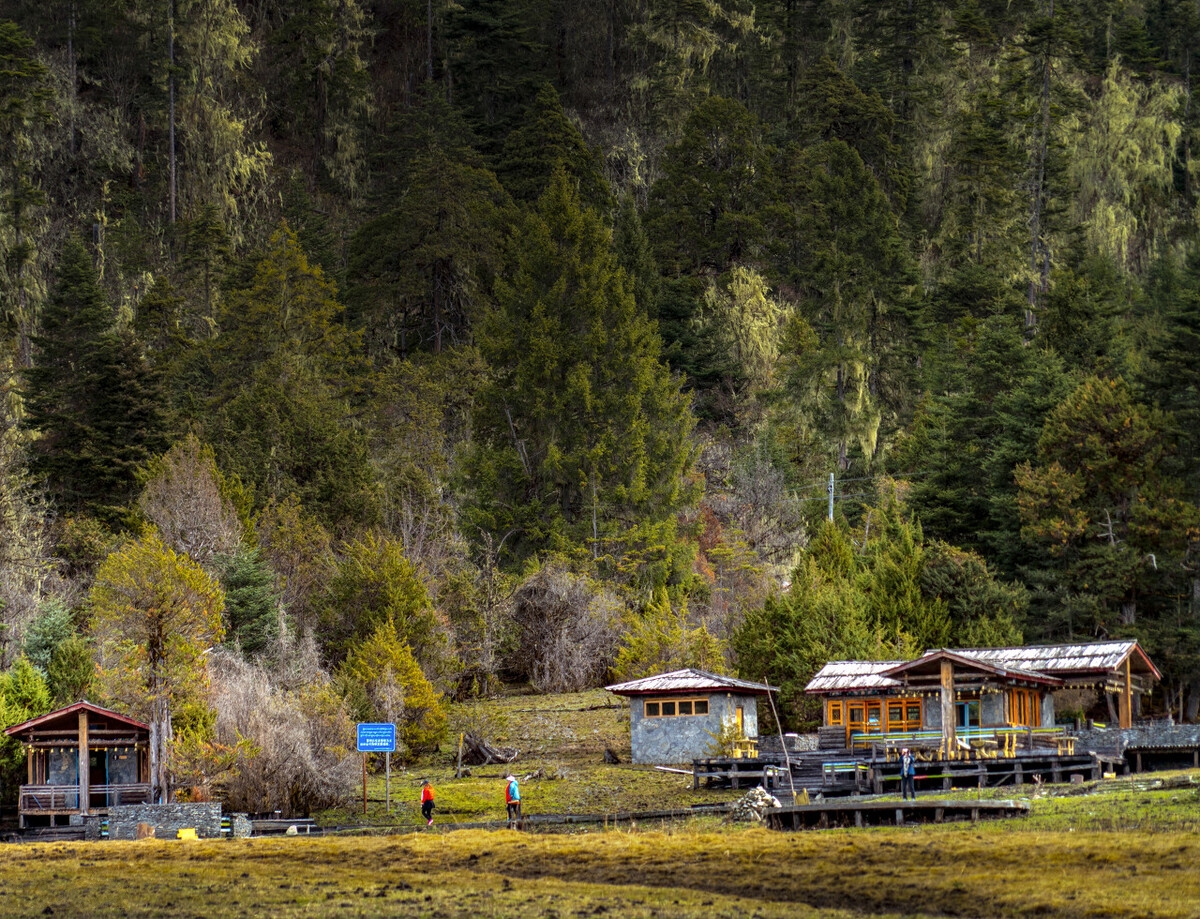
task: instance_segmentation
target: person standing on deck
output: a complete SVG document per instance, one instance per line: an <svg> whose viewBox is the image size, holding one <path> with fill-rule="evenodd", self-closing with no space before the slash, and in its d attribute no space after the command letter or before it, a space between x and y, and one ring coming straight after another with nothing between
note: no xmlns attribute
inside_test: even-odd
<svg viewBox="0 0 1200 919"><path fill-rule="evenodd" d="M900 769L902 800L909 799L915 800L915 758L906 746L901 750L900 761Z"/></svg>
<svg viewBox="0 0 1200 919"><path fill-rule="evenodd" d="M519 785L514 775L510 774L505 776L506 784L505 796L507 812L507 825L508 829L519 828L521 817L521 805Z"/></svg>
<svg viewBox="0 0 1200 919"><path fill-rule="evenodd" d="M428 779L423 779L421 790L421 811L422 815L427 821L427 826L432 826L435 794L433 787Z"/></svg>

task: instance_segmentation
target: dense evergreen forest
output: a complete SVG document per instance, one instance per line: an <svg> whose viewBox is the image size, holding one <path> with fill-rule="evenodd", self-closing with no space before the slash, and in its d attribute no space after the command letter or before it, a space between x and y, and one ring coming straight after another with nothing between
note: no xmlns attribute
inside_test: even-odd
<svg viewBox="0 0 1200 919"><path fill-rule="evenodd" d="M83 694L165 722L177 780L240 756L239 783L272 782L257 707L319 740L355 717L398 720L414 753L447 730L439 699L490 693L504 680L564 690L690 664L780 683L786 722L812 723L799 687L826 658L911 656L928 647L1137 636L1164 671L1152 706L1194 720L1200 707L1200 157L1200 106L1191 105L1200 8L1183 0L289 0L5 0L0 23L0 583L6 723Z"/></svg>

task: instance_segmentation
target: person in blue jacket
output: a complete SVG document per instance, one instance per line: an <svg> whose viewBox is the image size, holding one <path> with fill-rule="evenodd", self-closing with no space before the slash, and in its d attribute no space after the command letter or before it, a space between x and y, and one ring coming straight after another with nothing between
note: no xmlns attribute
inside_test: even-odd
<svg viewBox="0 0 1200 919"><path fill-rule="evenodd" d="M900 769L902 800L909 799L915 800L915 758L908 748L903 748L900 757Z"/></svg>
<svg viewBox="0 0 1200 919"><path fill-rule="evenodd" d="M505 796L507 812L507 825L508 829L519 828L521 817L521 803L519 785L514 775L510 774L505 776L506 786Z"/></svg>

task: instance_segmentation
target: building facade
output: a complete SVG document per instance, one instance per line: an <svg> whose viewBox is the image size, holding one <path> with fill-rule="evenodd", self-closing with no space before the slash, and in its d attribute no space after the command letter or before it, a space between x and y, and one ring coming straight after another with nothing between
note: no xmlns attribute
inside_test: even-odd
<svg viewBox="0 0 1200 919"><path fill-rule="evenodd" d="M605 687L612 693L629 698L632 762L643 764L679 764L714 755L720 737L732 734L740 741L756 741L758 734L758 700L772 690L769 686L692 669L686 669Z"/></svg>
<svg viewBox="0 0 1200 919"><path fill-rule="evenodd" d="M1108 703L1121 727L1130 726L1141 696L1148 692L1160 674L1135 640L1022 647L934 650L913 661L840 661L827 663L808 684L805 691L823 699L823 726L843 728L848 747L853 735L936 730L948 736L961 729L1053 727L1056 716L1056 700L1070 694L1075 700L1083 690Z"/></svg>

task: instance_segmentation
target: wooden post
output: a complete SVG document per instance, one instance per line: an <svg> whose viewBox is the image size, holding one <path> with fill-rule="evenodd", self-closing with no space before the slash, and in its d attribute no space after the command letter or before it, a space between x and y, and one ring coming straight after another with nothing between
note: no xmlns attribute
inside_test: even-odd
<svg viewBox="0 0 1200 919"><path fill-rule="evenodd" d="M941 663L941 676L940 695L943 745L945 749L947 760L951 759L956 745L955 713L953 677L953 667L951 662L944 659Z"/></svg>
<svg viewBox="0 0 1200 919"><path fill-rule="evenodd" d="M460 732L460 736L458 746L456 769L456 779L462 779L462 760L463 748L465 736L465 732Z"/></svg>
<svg viewBox="0 0 1200 919"><path fill-rule="evenodd" d="M78 805L81 813L86 814L88 810L90 792L89 787L89 780L90 760L88 734L88 711L84 709L78 712L78 784L79 798Z"/></svg>
<svg viewBox="0 0 1200 919"><path fill-rule="evenodd" d="M1125 659L1124 676L1124 688L1120 699L1119 716L1119 726L1124 729L1131 728L1132 724L1132 699L1130 655Z"/></svg>

